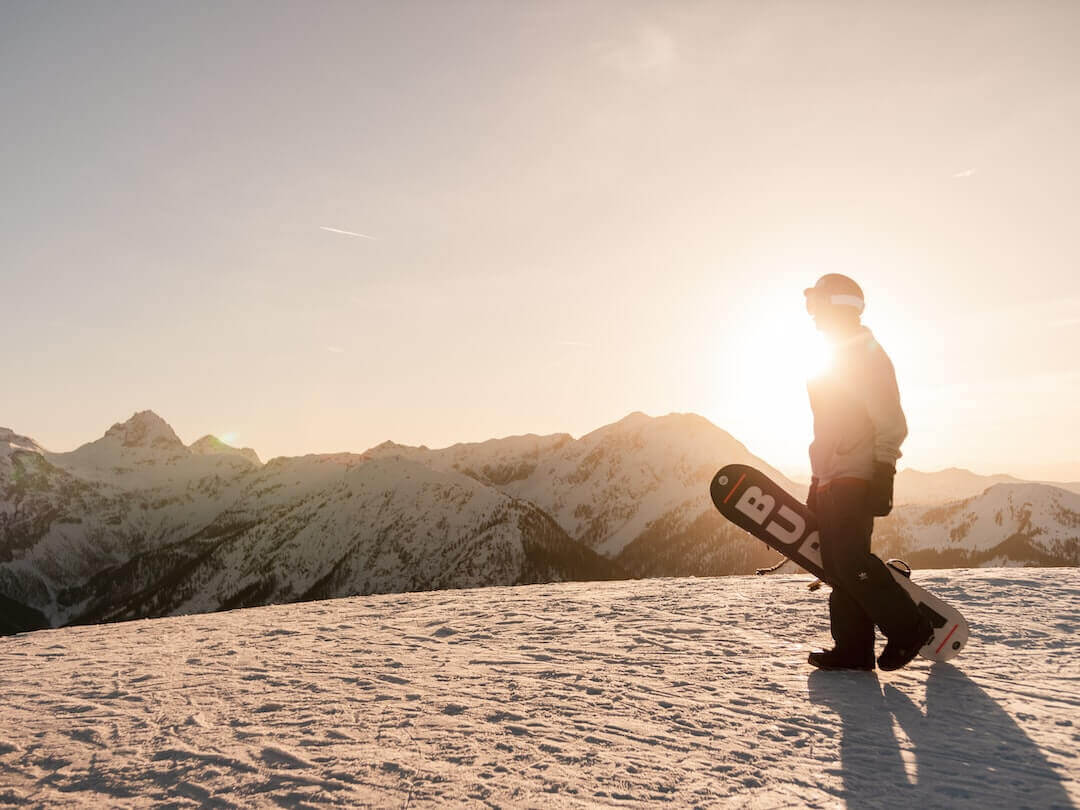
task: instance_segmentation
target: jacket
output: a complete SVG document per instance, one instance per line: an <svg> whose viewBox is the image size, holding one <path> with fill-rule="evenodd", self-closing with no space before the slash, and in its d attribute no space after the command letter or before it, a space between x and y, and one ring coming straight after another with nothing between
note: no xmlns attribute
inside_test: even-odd
<svg viewBox="0 0 1080 810"><path fill-rule="evenodd" d="M901 455L900 446L907 434L907 424L901 405L893 364L868 328L860 326L857 332L837 346L831 367L807 384L814 424L814 439L809 448L812 473L820 487L840 478L873 479L874 462L884 462L893 466Z"/></svg>

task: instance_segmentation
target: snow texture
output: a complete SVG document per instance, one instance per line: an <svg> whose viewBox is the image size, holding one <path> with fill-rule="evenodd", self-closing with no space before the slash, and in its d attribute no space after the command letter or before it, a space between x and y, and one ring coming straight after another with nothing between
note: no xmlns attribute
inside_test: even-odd
<svg viewBox="0 0 1080 810"><path fill-rule="evenodd" d="M808 577L677 579L479 589L363 597L30 633L0 639L0 728L0 805L50 807L448 806L581 807L1075 807L1080 801L1080 643L1080 569L917 571L917 581L960 607L972 623L973 641L953 665L922 661L894 673L813 673L804 660L809 648L827 637L825 599L805 588Z"/></svg>

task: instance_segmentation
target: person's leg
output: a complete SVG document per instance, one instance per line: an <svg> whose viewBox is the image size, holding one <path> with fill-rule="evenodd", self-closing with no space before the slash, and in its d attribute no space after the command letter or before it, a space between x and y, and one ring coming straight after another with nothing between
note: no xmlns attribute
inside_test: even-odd
<svg viewBox="0 0 1080 810"><path fill-rule="evenodd" d="M845 640L864 644L868 634L872 650L872 625L876 624L886 636L909 634L919 625L921 616L916 605L906 591L898 584L882 561L869 550L874 519L865 508L866 482L854 480L845 480L832 483L818 494L820 539L823 564L834 590L844 592L836 598L840 613L833 622ZM865 620L855 614L852 605L861 609L861 614L870 622L871 632L867 633Z"/></svg>
<svg viewBox="0 0 1080 810"><path fill-rule="evenodd" d="M873 621L855 601L841 590L834 587L829 597L830 627L836 649L848 652L856 659L873 659L875 634Z"/></svg>
<svg viewBox="0 0 1080 810"><path fill-rule="evenodd" d="M852 517L844 511L844 499L835 497L832 485L818 493L817 514L822 560L832 588L829 600L831 633L835 643L833 653L823 659L826 663L850 663L854 665L873 665L874 649L874 622L857 601L837 584L843 562L863 541L859 529ZM817 661L812 657L811 662L820 665L821 661Z"/></svg>

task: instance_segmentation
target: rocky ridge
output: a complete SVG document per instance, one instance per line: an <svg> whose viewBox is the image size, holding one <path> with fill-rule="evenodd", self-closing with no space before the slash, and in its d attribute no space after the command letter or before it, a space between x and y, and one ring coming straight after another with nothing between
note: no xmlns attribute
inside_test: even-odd
<svg viewBox="0 0 1080 810"><path fill-rule="evenodd" d="M110 428L101 438L68 453L49 453L30 438L0 428L0 591L14 616L17 607L54 625L195 612L335 596L580 579L739 574L775 560L776 554L722 519L708 499L708 481L721 464L739 462L759 467L800 496L804 492L727 433L699 416L679 413L655 418L636 413L576 439L566 434L516 436L431 450L386 442L360 454L344 453L273 459L263 466L251 448L235 449L211 436L185 446L166 421L145 410ZM876 527L876 550L921 565L1077 565L1080 540L1080 495L1058 487L1011 481L995 484L977 495L941 503L902 504Z"/></svg>

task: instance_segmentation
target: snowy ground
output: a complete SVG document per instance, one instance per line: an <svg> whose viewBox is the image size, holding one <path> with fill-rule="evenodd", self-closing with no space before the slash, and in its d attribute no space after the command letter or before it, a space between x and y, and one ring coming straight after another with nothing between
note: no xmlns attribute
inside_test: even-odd
<svg viewBox="0 0 1080 810"><path fill-rule="evenodd" d="M826 639L825 598L805 590L806 576L666 580L505 588L358 598L0 637L0 805L85 806L519 806L958 807L1074 807L1080 803L1080 569L983 569L916 574L918 581L961 606L971 621L973 641L952 667L919 661L897 674L812 673L804 662L808 648Z"/></svg>

